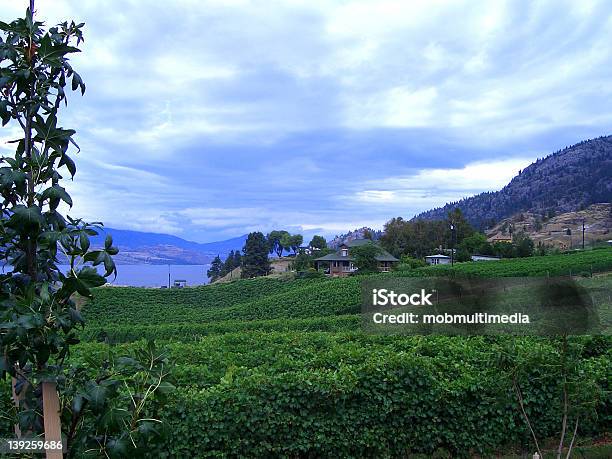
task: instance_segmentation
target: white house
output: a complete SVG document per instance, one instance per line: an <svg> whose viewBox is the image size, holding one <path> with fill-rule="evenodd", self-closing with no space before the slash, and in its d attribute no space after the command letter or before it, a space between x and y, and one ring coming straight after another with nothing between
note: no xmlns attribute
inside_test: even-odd
<svg viewBox="0 0 612 459"><path fill-rule="evenodd" d="M426 256L425 258L426 262L431 265L445 264L449 264L451 263L451 259L449 256L440 254L435 255Z"/></svg>
<svg viewBox="0 0 612 459"><path fill-rule="evenodd" d="M483 255L478 255L476 254L471 256L472 261L499 261L500 259L499 257Z"/></svg>

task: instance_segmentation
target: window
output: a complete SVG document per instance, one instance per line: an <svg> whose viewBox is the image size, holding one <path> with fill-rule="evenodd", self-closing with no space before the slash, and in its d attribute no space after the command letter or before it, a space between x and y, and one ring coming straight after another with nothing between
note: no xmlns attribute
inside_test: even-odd
<svg viewBox="0 0 612 459"><path fill-rule="evenodd" d="M341 251L342 256L344 257L348 256L348 249L344 248Z"/></svg>

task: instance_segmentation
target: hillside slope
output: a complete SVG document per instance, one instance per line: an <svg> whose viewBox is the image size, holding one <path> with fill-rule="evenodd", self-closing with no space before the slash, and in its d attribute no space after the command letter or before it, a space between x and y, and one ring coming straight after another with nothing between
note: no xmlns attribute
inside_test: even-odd
<svg viewBox="0 0 612 459"><path fill-rule="evenodd" d="M449 211L456 207L460 208L470 223L479 228L485 228L517 213L529 211L542 215L555 212L555 214L579 210L595 203L612 203L612 135L582 142L559 151L533 163L512 179L510 183L498 192L487 192L419 214L414 219L443 219Z"/></svg>
<svg viewBox="0 0 612 459"><path fill-rule="evenodd" d="M532 212L521 212L509 218L504 219L486 232L489 238L497 236L508 236L510 232L523 231L531 237L536 244L566 249L581 247L582 243L582 226L584 221L585 233L585 245L590 245L596 242L612 239L612 203L598 203L590 206L583 210L568 212L553 216L544 218L540 215Z"/></svg>

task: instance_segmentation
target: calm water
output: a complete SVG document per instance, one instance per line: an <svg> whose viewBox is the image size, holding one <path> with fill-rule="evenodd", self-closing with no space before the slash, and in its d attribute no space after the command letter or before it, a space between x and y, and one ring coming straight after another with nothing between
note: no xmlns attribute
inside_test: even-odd
<svg viewBox="0 0 612 459"><path fill-rule="evenodd" d="M124 286L149 287L159 287L168 285L168 275L170 272L171 285L176 280L187 280L187 286L203 285L209 282L205 272L209 269L210 265L117 265L117 278L113 281L111 281L113 285ZM68 266L61 266L63 270Z"/></svg>

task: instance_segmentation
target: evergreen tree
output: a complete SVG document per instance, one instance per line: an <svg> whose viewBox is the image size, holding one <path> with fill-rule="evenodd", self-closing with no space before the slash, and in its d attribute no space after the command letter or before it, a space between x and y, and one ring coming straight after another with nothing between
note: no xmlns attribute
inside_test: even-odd
<svg viewBox="0 0 612 459"><path fill-rule="evenodd" d="M207 276L209 277L211 282L213 282L219 278L222 277L222 272L223 264L221 259L218 254L214 259L212 263L210 268L207 272Z"/></svg>
<svg viewBox="0 0 612 459"><path fill-rule="evenodd" d="M262 232L253 232L248 235L243 251L241 262L242 269L241 276L243 278L249 278L267 275L270 271L270 263L268 257L270 246Z"/></svg>
<svg viewBox="0 0 612 459"><path fill-rule="evenodd" d="M233 260L233 264L235 268L238 267L240 267L241 263L241 256L240 251L236 250L234 253Z"/></svg>

